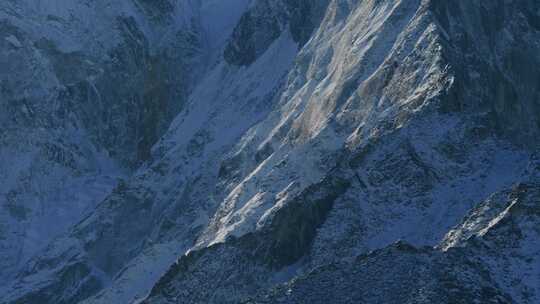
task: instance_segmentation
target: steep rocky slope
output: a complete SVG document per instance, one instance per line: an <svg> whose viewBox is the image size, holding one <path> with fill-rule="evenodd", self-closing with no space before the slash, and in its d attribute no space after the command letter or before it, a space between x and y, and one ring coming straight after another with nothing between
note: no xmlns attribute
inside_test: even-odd
<svg viewBox="0 0 540 304"><path fill-rule="evenodd" d="M62 1L44 2L34 7L24 2L9 1L0 5L2 17L0 57L9 68L2 76L1 104L10 111L1 114L3 175L2 228L3 275L9 283L0 287L3 303L350 303L354 302L409 303L540 303L540 274L538 221L540 169L538 165L540 76L540 8L536 1L346 0L235 0L226 4L212 0L160 1L124 0L115 4ZM32 234L55 219L60 223L53 233ZM18 239L36 247L25 252ZM22 249L26 257L13 264Z"/></svg>
<svg viewBox="0 0 540 304"><path fill-rule="evenodd" d="M209 43L203 33L211 33L206 18L200 18L200 10L212 11L221 9L214 4L201 8L199 3L191 2L105 1L91 2L79 1L6 1L0 5L1 57L2 61L0 103L3 110L0 114L2 148L0 152L0 212L1 224L0 277L10 277L34 254L78 222L112 191L119 179L125 178L142 163L150 158L150 150L183 106L195 82L206 68L205 61L211 61L215 41ZM212 23L226 31L233 26L225 20Z"/></svg>
<svg viewBox="0 0 540 304"><path fill-rule="evenodd" d="M508 16L498 30L489 24L499 3L457 3L451 7L436 1L363 1L348 7L341 1L330 2L323 24L300 52L275 111L248 133L224 163L224 185L232 178L238 182L226 190L228 195L198 242L200 250L188 254L160 280L145 303L235 303L273 285L291 280L283 289L285 295L276 299L259 301L301 303L334 301L396 302L403 301L401 289L412 292L407 301L428 303L434 300L469 303L474 300L536 303L534 287L538 263L530 259L531 274L525 279L505 286L485 275L501 276L483 262L474 261L473 256L482 257L488 253L448 253L430 248L419 261L403 262L405 268L425 264L426 271L420 276L399 267L402 257L395 253L375 270L364 269L351 261L362 259L362 255L402 240L417 246L437 246L447 233L475 206L493 193L529 179L538 133L535 114L516 120L511 108L530 108L527 113L537 109L538 84L519 85L518 77L538 78L538 72L523 71L521 65L502 66L514 52L531 48L529 41L538 41L538 32L522 16L525 3L505 3ZM488 39L498 31L518 32L517 27L529 27L523 40L516 35L487 52ZM325 275L320 284L309 274L321 268ZM538 62L538 43L532 43L534 50L526 60ZM509 277L519 278L522 273L507 267ZM463 21L486 22L484 29ZM308 274L300 287L294 277ZM459 39L471 37L470 44L463 45ZM368 295L372 290L383 289L379 293ZM528 297L518 296L523 288ZM387 277L383 269L393 269ZM364 282L375 277L373 285ZM393 279L405 271L402 279ZM510 252L504 259L512 260Z"/></svg>

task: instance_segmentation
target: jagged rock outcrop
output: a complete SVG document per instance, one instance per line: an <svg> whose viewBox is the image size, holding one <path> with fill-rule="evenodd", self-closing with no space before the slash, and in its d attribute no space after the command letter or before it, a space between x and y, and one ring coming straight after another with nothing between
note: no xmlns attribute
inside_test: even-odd
<svg viewBox="0 0 540 304"><path fill-rule="evenodd" d="M179 260L183 267L173 269L156 286L145 303L242 302L246 295L281 281L288 282L282 289L286 295L268 302L288 301L292 303L327 302L332 299L340 303L348 303L354 300L372 302L400 302L399 288L410 291L410 302L455 301L466 303L479 299L503 303L522 302L495 279L486 277L489 268L484 262L469 258L468 252L450 253L428 250L429 259L420 263L433 270L424 275L435 281L431 285L420 279L415 287L403 285L400 281L415 282L415 274L396 282L397 286L375 295L367 295L377 287L364 283L340 286L339 274L329 271L323 285L308 280L293 297L296 277L325 265L353 260L360 254L386 247L401 238L417 246L437 246L446 233L463 218L472 207L492 193L521 180L527 173L532 160L528 154L535 149L520 150L519 141L526 146L527 140L511 136L510 126L500 125L504 110L486 115L484 104L492 104L497 99L495 90L484 90L461 74L494 64L488 56L476 63L468 62L472 56L482 57L481 40L476 48L461 45L457 38L470 28L451 29L446 23L459 24L457 20L472 18L482 6L457 10L437 1L366 1L348 7L337 0L330 4L318 31L300 53L279 104L282 108L254 128L224 165L221 177L239 182L216 215L199 241L199 247L218 246L218 252L202 248L203 262L189 261L196 251ZM252 251L238 249L234 236L249 231L262 231L271 223L276 210L285 210L303 190L302 183L316 176L328 176L327 166L338 165L352 185L337 197L314 239L306 238L312 244L301 255L276 269L244 260ZM372 274L346 275L353 282L359 282ZM310 154L317 162L324 158L325 164L311 165L310 158L294 159ZM290 221L279 225L300 229L304 224ZM535 104L534 98L523 98L512 102ZM463 264L473 263L477 268L465 270ZM533 123L528 125L531 134L538 131ZM271 243L271 237L260 235L264 243ZM379 287L393 282L381 278ZM501 47L497 52L504 55L510 51ZM271 189L284 189L274 197ZM196 286L203 284L208 287L199 292ZM482 74L492 75L493 71L487 68ZM529 85L525 90L537 90L537 86ZM221 274L219 265L229 265ZM365 287L365 292L354 293L361 286ZM507 26L513 27L513 19L509 18ZM264 302L268 295L254 301ZM396 268L389 263L380 267ZM453 21L442 20L443 14ZM389 277L400 274L397 269ZM452 286L460 286L461 290L453 290ZM283 249L276 257L290 250ZM485 2L486 10L493 4Z"/></svg>
<svg viewBox="0 0 540 304"><path fill-rule="evenodd" d="M285 31L289 31L293 39L300 47L304 45L316 29L320 23L329 1L281 0L276 1L272 0L267 0L263 1L255 1L253 5L244 13L238 23L224 52L224 58L229 63L239 65L250 65L261 55L265 52L276 39Z"/></svg>

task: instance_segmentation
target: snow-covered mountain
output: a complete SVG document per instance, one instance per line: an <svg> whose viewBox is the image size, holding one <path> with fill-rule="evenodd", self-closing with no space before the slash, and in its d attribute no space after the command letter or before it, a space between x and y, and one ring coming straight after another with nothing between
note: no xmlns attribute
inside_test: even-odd
<svg viewBox="0 0 540 304"><path fill-rule="evenodd" d="M535 0L156 0L87 1L83 0L25 1L5 0L0 5L0 254L0 303L149 303L540 303L540 19L540 3Z"/></svg>

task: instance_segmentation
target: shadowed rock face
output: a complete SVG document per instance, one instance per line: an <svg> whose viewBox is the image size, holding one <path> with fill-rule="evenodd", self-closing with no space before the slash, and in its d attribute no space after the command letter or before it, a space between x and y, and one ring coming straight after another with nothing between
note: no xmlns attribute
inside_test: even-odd
<svg viewBox="0 0 540 304"><path fill-rule="evenodd" d="M59 273L56 281L45 290L31 292L16 300L14 303L41 303L44 301L52 303L66 304L81 301L90 296L103 287L101 282L97 279L91 276L91 269L86 265L82 263L73 263L70 267Z"/></svg>
<svg viewBox="0 0 540 304"><path fill-rule="evenodd" d="M180 299L187 302L205 302L234 303L272 285L271 272L294 264L308 254L317 230L325 220L335 200L346 191L349 185L348 181L343 180L336 168L334 173L323 181L307 189L294 201L278 211L269 225L263 229L237 238L231 238L224 244L217 244L201 250L193 252L181 258L161 279L154 287L150 295L144 303L165 302L175 303ZM220 259L227 260L227 268L222 268L211 261L220 255ZM203 292L197 293L185 292L196 287L202 288ZM254 269L247 275L244 271L248 269ZM227 286L223 286L224 281L231 282Z"/></svg>
<svg viewBox="0 0 540 304"><path fill-rule="evenodd" d="M467 216L465 221L449 234L447 241L455 238L456 234L467 233L467 237L462 237L456 248L455 243L444 251L439 251L429 247L417 248L402 242L356 257L353 261L334 263L317 268L291 281L242 303L326 303L331 300L339 303L379 301L382 297L388 303L430 303L434 302L449 303L469 303L479 299L491 303L535 303L534 295L538 291L533 277L537 274L538 256L538 249L534 249L535 253L530 255L528 242L538 237L538 231L525 228L532 223L538 223L538 183L519 184L513 188L497 193L481 204ZM510 274L512 267L523 267L524 272L515 277ZM523 288L511 290L508 285L519 281ZM526 258L518 253L529 252ZM512 255L519 255L514 258L508 258Z"/></svg>
<svg viewBox="0 0 540 304"><path fill-rule="evenodd" d="M164 31L162 27L166 20L149 17L132 6L131 1L120 1L110 4L99 1L86 5L78 1L50 2L37 5L23 1L6 1L0 5L0 60L2 67L0 74L0 127L1 159L0 196L0 238L4 240L0 256L2 269L0 276L9 275L47 242L78 221L84 211L93 209L114 187L117 182L116 178L134 169L151 158L151 148L164 133L175 116L183 107L197 72L187 69L199 55L201 46L196 28L177 25L168 27L169 36L162 37L160 46L153 44L155 32ZM175 8L170 3L165 14L170 17ZM143 20L153 23L152 33ZM146 9L152 9L155 4L145 3Z"/></svg>
<svg viewBox="0 0 540 304"><path fill-rule="evenodd" d="M536 1L342 0L228 0L224 11L223 2L214 0L95 2L90 6L68 0L32 9L27 6L15 7L12 1L0 4L0 14L12 16L0 27L0 62L10 72L0 71L0 103L9 111L0 113L0 133L0 190L8 193L0 203L0 247L0 266L6 266L7 286L0 286L0 294L6 303L84 303L217 303L538 303L540 266L538 208L539 197L538 116L539 6ZM60 222L53 241L43 241L33 257L15 258L36 240L36 230L52 219ZM16 13L54 28L65 23L57 35L17 20ZM104 160L131 168L126 175ZM65 12L79 12L72 21Z"/></svg>
<svg viewBox="0 0 540 304"><path fill-rule="evenodd" d="M496 284L460 252L444 255L434 251L429 248L417 249L407 244L398 242L384 249L372 252L367 255L360 256L350 262L331 264L314 270L309 273L271 291L258 299L248 300L242 303L324 303L333 302L337 303L366 302L378 301L382 298L388 303L469 303L477 298L492 303L512 303L511 299L506 295L498 290Z"/></svg>
<svg viewBox="0 0 540 304"><path fill-rule="evenodd" d="M288 32L301 48L309 39L320 23L327 5L328 1L281 0L277 1L269 0L255 1L251 9L245 12L235 29L229 43L224 52L224 57L227 62L231 64L243 66L252 64L259 56L263 54L274 41L281 35Z"/></svg>
<svg viewBox="0 0 540 304"><path fill-rule="evenodd" d="M514 139L516 143L530 145L537 149L540 127L538 119L540 94L540 72L534 68L540 61L538 43L530 43L538 39L538 29L536 25L538 14L538 4L530 1L510 1L472 2L460 1L451 4L444 1L432 1L431 6L441 27L444 31L445 49L456 75L455 94L452 101L453 106L463 111L481 113L478 119L486 122L486 127L504 136Z"/></svg>
<svg viewBox="0 0 540 304"><path fill-rule="evenodd" d="M90 139L94 145L105 150L114 158L128 166L135 166L150 158L150 148L165 131L169 124L182 107L187 97L191 76L187 71L187 62L197 54L198 43L196 33L189 31L179 33L169 50L151 50L148 40L133 17L119 17L111 24L119 34L120 42L101 57L82 51L67 52L59 49L55 42L42 37L27 48L38 53L50 64L52 75L58 82L54 92L41 92L48 95L45 102L42 95L27 88L25 97L19 96L22 88L15 89L10 83L25 73L24 68L33 69L32 62L7 65L18 69L6 74L2 82L5 88L3 94L2 102L8 109L13 108L11 120L15 126L28 127L30 123L34 128L42 126L60 130L72 127L79 128L88 133ZM16 30L9 31L9 25L4 25L6 37L12 37ZM29 86L38 85L30 79L20 79ZM15 59L22 56L8 52L6 55ZM183 45L183 49L176 49L174 44ZM170 51L179 52L171 57ZM15 117L22 117L18 120L13 121ZM21 113L23 106L25 112Z"/></svg>
<svg viewBox="0 0 540 304"><path fill-rule="evenodd" d="M75 115L76 122L87 131L95 144L106 149L111 156L129 166L135 166L149 159L151 147L165 131L169 124L182 107L186 98L191 76L186 73L187 64L183 62L196 55L197 38L193 32L180 33L178 37L181 41L175 43L189 45L184 52L171 58L167 51L163 50L153 55L148 41L133 18L118 17L115 23L123 42L108 52L107 59L92 58L82 52L62 53L51 41L41 40L36 43L37 48L50 58L56 76L64 85L57 95L58 110L61 114L61 118L51 117L58 120ZM175 69L171 69L171 62L175 62ZM90 60L99 61L93 64Z"/></svg>
<svg viewBox="0 0 540 304"><path fill-rule="evenodd" d="M161 21L166 20L170 22L171 14L175 9L174 3L169 0L157 0L153 1L149 0L132 0L136 5L143 10L145 14L146 14L155 21Z"/></svg>

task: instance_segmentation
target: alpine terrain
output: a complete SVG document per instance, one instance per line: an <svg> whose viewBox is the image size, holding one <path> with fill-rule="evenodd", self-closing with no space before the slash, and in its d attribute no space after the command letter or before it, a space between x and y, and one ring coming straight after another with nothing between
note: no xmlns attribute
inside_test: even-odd
<svg viewBox="0 0 540 304"><path fill-rule="evenodd" d="M0 304L146 304L201 303L223 304L474 303L540 304L540 0L0 0Z"/></svg>

